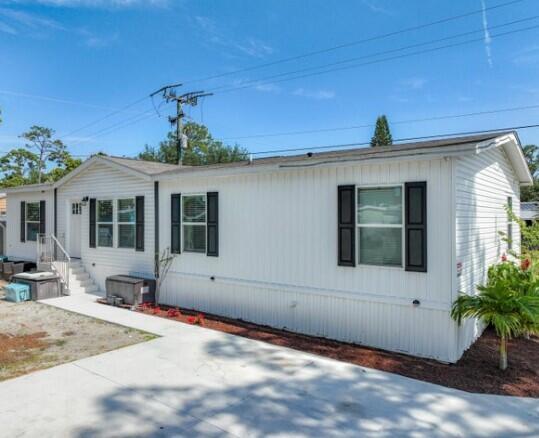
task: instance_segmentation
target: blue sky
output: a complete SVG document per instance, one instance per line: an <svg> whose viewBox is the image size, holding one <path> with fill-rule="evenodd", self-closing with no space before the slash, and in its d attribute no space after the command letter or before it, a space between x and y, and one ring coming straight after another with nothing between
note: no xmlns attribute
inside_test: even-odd
<svg viewBox="0 0 539 438"><path fill-rule="evenodd" d="M158 117L149 98L98 123L93 122L143 97L165 84L190 81L271 62L404 29L486 8L485 12L433 26L334 50L265 68L230 75L211 80L186 83L181 91L222 89L187 112L192 119L206 124L215 137L238 143L252 151L369 141L373 127L304 134L235 139L251 135L345 127L370 124L383 112L393 122L534 105L538 107L495 114L413 123L398 123L392 126L393 138L409 137L539 123L539 29L519 30L539 25L539 1L525 0L497 9L487 9L510 0L406 0L341 0L337 2L314 0L212 0L0 0L0 105L4 121L0 128L0 152L22 144L17 136L34 123L54 128L75 155L87 155L100 150L117 155L135 155L146 144L156 145L170 129L166 117L171 108L163 106ZM273 83L250 83L251 87L225 92L249 81L364 56L358 64L389 57L394 59L316 75ZM523 143L539 142L539 128L519 132ZM475 33L404 51L395 50L467 32ZM467 41L472 43L416 55L402 56L420 50ZM506 23L529 19L512 25ZM390 54L371 56L393 50Z"/></svg>

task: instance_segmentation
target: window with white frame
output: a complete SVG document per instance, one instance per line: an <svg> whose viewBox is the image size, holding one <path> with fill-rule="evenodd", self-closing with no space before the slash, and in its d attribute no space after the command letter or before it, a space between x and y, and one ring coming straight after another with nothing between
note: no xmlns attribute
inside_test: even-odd
<svg viewBox="0 0 539 438"><path fill-rule="evenodd" d="M29 241L37 241L37 235L39 234L40 226L40 202L27 202L26 205L26 239Z"/></svg>
<svg viewBox="0 0 539 438"><path fill-rule="evenodd" d="M113 200L97 200L97 245L101 247L113 247Z"/></svg>
<svg viewBox="0 0 539 438"><path fill-rule="evenodd" d="M206 253L206 194L199 195L186 195L182 196L182 213L183 243L183 251L188 252L193 252Z"/></svg>
<svg viewBox="0 0 539 438"><path fill-rule="evenodd" d="M79 202L75 202L77 203L72 203L72 215L81 215L82 213L82 204Z"/></svg>
<svg viewBox="0 0 539 438"><path fill-rule="evenodd" d="M357 188L357 223L358 231L357 242L359 263L371 265L402 266L403 262L403 193L401 185L390 187L379 187Z"/></svg>
<svg viewBox="0 0 539 438"><path fill-rule="evenodd" d="M117 216L118 248L135 248L135 227L136 221L135 198L128 198L126 199L117 199Z"/></svg>

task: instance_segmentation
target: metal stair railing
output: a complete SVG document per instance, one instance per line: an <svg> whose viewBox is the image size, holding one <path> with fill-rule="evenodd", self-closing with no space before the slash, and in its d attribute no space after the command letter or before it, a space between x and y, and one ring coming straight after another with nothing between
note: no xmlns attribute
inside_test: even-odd
<svg viewBox="0 0 539 438"><path fill-rule="evenodd" d="M69 294L69 279L71 258L67 252L54 235L39 234L37 241L37 263L39 269L50 269L59 275L64 287L64 294Z"/></svg>

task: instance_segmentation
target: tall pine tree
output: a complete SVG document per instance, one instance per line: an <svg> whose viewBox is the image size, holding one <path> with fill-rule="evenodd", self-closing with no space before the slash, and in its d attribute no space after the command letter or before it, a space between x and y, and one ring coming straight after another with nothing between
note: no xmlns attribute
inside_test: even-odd
<svg viewBox="0 0 539 438"><path fill-rule="evenodd" d="M377 118L376 123L374 135L371 139L371 146L373 147L380 146L384 146L391 145L393 142L387 119L385 115L382 115Z"/></svg>

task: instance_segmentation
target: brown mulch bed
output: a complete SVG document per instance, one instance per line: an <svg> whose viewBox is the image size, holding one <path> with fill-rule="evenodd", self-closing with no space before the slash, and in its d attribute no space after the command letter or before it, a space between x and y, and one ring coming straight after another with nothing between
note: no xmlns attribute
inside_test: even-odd
<svg viewBox="0 0 539 438"><path fill-rule="evenodd" d="M214 315L202 314L187 310L162 306L158 308L138 308L141 312L182 322L202 325L207 328L327 357L341 361L389 372L424 381L470 392L529 397L539 397L539 337L533 337L528 340L520 338L511 340L508 344L509 367L504 373L498 369L498 341L493 330L487 329L483 334L456 364L448 364L358 345L298 334ZM174 315L176 310L180 311L180 315Z"/></svg>

